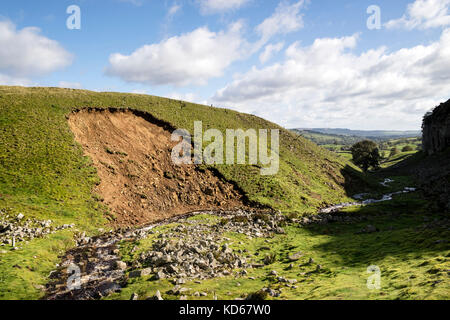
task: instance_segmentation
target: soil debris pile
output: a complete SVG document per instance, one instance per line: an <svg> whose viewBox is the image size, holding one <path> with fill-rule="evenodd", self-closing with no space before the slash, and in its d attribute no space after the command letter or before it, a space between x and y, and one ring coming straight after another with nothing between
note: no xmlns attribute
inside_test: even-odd
<svg viewBox="0 0 450 320"><path fill-rule="evenodd" d="M162 125L148 120L152 117L145 118L130 111L110 110L101 111L85 110L72 114L69 118L69 124L77 142L81 144L86 155L90 157L98 171L101 182L95 190L109 207L114 215L112 223L119 226L138 225L157 221L188 212L219 209L226 210L245 207L245 198L234 185L217 176L212 172L193 165L176 166L171 159L172 148L178 143L171 141L171 133Z"/></svg>

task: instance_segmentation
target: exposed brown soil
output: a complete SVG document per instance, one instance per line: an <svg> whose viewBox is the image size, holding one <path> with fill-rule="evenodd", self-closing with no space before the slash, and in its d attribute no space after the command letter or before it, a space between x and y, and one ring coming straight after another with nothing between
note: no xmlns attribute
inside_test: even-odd
<svg viewBox="0 0 450 320"><path fill-rule="evenodd" d="M132 226L146 224L189 212L204 210L232 210L245 207L245 198L234 185L217 176L211 170L203 170L194 165L176 166L171 159L172 148L178 143L171 141L171 133L166 126L155 121L147 121L152 119L150 115L129 111L107 110L84 110L72 114L69 118L69 124L77 142L81 144L86 155L90 157L97 169L101 182L94 191L102 197L114 215L113 226Z"/></svg>

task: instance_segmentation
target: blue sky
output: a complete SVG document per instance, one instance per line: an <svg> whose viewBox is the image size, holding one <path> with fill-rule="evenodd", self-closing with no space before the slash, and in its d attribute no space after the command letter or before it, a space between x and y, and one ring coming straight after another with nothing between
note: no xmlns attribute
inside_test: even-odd
<svg viewBox="0 0 450 320"><path fill-rule="evenodd" d="M226 107L258 115L287 127L345 127L355 129L419 129L422 115L432 107L450 97L450 20L448 12L450 0L343 1L329 0L49 0L38 1L17 0L0 2L0 84L12 85L73 87L101 91L135 92L163 96ZM68 30L66 8L75 4L81 9L81 30ZM367 29L367 7L377 5L381 10L381 29L371 30Z"/></svg>

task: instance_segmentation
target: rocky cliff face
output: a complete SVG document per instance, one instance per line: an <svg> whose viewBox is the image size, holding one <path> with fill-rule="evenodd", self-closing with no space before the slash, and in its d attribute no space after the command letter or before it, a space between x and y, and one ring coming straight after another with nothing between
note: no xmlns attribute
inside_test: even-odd
<svg viewBox="0 0 450 320"><path fill-rule="evenodd" d="M448 212L450 212L450 152L442 152L450 148L450 100L437 107L431 112L425 115L423 123L423 147L428 156L415 171L419 178L422 182L421 187L426 194L436 199L438 204Z"/></svg>
<svg viewBox="0 0 450 320"><path fill-rule="evenodd" d="M426 153L430 155L444 151L446 148L450 147L450 100L446 101L448 102L442 104L434 109L433 112L428 113L424 118L423 125L423 146Z"/></svg>

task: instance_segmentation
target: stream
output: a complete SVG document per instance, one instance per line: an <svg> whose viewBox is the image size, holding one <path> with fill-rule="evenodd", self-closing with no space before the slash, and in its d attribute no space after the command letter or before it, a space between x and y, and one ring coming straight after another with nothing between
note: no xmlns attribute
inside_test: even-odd
<svg viewBox="0 0 450 320"><path fill-rule="evenodd" d="M401 194L411 193L416 191L416 188L409 187L405 187L404 190L383 195L381 199L368 199L362 200L366 197L371 195L366 193L354 195L353 198L363 201L345 203L334 205L319 210L319 214L324 214L336 212L342 209L351 207L362 206L366 206L371 204L389 201L393 200L393 196ZM385 187L389 187L389 184L394 182L394 180L388 178L379 184Z"/></svg>

